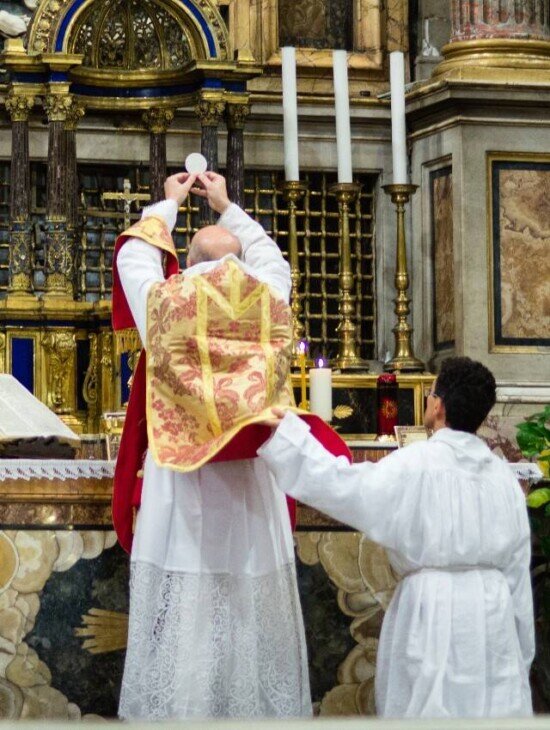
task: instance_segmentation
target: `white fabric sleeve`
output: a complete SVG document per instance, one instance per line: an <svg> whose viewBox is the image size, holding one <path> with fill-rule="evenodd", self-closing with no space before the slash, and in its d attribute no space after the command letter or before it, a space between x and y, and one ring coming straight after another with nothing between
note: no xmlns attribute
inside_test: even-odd
<svg viewBox="0 0 550 730"><path fill-rule="evenodd" d="M286 493L332 517L359 530L372 540L391 548L396 547L394 516L400 481L394 465L390 465L387 459L377 463L367 462L351 465L345 457L333 457L309 432L309 426L295 414L288 412L270 439L258 450L258 454L264 461L274 476L278 487Z"/></svg>
<svg viewBox="0 0 550 730"><path fill-rule="evenodd" d="M533 597L530 573L531 553L531 540L529 524L524 496L521 491L519 508L521 512L522 530L524 537L517 549L509 565L503 571L511 593L514 610L516 628L519 640L522 656L528 673L535 654L535 647ZM522 491L518 484L517 489Z"/></svg>
<svg viewBox="0 0 550 730"><path fill-rule="evenodd" d="M232 203L218 220L218 225L222 226L235 235L241 243L244 263L254 269L258 276L279 291L288 303L291 287L290 268L276 243L268 236L263 227L238 206Z"/></svg>
<svg viewBox="0 0 550 730"><path fill-rule="evenodd" d="M118 271L123 289L143 344L146 338L146 326L147 298L151 285L156 282L164 280L164 275L161 250L137 238L131 238L124 245L118 255L117 260ZM168 228L172 230L176 222L178 207L175 200L165 200L144 209L142 215L142 219L155 215L163 218Z"/></svg>

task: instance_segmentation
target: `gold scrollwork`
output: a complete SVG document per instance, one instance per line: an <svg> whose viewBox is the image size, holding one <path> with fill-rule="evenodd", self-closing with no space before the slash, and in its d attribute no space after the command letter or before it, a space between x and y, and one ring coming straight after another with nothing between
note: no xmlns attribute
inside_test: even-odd
<svg viewBox="0 0 550 730"><path fill-rule="evenodd" d="M89 362L83 385L83 398L90 407L97 405L97 363L98 351L97 334L90 334L90 347Z"/></svg>
<svg viewBox="0 0 550 730"><path fill-rule="evenodd" d="M45 333L42 338L42 344L48 356L46 369L47 377L47 403L58 414L71 414L71 400L70 396L71 386L74 380L73 376L75 353L75 333L68 331L58 331Z"/></svg>

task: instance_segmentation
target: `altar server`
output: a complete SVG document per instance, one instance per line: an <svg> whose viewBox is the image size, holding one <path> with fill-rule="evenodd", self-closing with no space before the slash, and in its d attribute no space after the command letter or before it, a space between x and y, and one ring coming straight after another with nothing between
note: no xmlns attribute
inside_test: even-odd
<svg viewBox="0 0 550 730"><path fill-rule="evenodd" d="M350 464L329 454L310 436L307 425L288 412L271 438L259 452L283 491L342 522L347 523L387 548L389 559L400 580L385 617L378 650L376 685L377 712L384 717L487 717L526 716L532 714L529 672L534 653L534 630L530 567L530 533L524 494L508 465L496 456L475 433L495 403L495 381L488 368L465 357L444 360L441 371L427 399L425 425L435 432L428 441L414 443L375 463Z"/></svg>

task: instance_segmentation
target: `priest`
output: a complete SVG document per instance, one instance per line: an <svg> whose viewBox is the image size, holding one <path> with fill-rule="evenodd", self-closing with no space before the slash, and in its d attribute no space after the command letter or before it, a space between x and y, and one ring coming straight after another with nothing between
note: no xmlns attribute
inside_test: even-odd
<svg viewBox="0 0 550 730"><path fill-rule="evenodd" d="M529 672L534 653L534 629L530 569L530 533L524 494L508 465L492 453L475 433L495 403L495 379L486 367L467 358L450 358L444 361L439 375L427 399L425 425L435 433L428 441L415 443L377 462L352 465L329 454L312 438L307 425L290 413L275 412L280 421L274 436L259 451L283 491L353 527L387 548L390 562L401 579L385 616L377 656L376 699L377 713L385 717L488 717L527 716L532 714Z"/></svg>
<svg viewBox="0 0 550 730"><path fill-rule="evenodd" d="M116 470L113 517L122 546L131 550L131 573L129 639L118 714L125 719L162 719L214 717L309 716L311 707L305 639L296 580L292 535L286 499L276 488L266 466L254 456L270 430L259 425L272 405L294 406L288 374L291 349L290 277L288 264L261 226L228 199L224 177L211 172L197 177L184 173L170 177L165 184L166 200L145 210L141 221L121 236L115 249L113 325L123 335L134 324L147 351L137 366ZM192 240L184 273L179 273L171 234L179 207L192 188L221 216L217 225L201 229ZM334 453L348 453L342 441L320 422L311 422L315 431L321 429ZM132 510L138 515L133 528Z"/></svg>

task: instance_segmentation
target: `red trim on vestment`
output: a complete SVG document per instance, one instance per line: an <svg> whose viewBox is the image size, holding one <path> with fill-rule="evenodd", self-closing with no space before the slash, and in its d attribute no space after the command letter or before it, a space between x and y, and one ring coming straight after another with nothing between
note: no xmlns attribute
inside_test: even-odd
<svg viewBox="0 0 550 730"><path fill-rule="evenodd" d="M146 416L146 382L145 351L142 350L133 377L129 401L115 468L112 507L113 524L120 544L127 552L131 551L135 510L140 507L143 478L137 474L142 472L144 459L148 446ZM268 439L272 431L269 427L257 424L252 424L243 428L211 461L216 462L254 458L259 447ZM114 331L136 327L120 281L116 261L121 248L129 237L123 234L117 239L113 259L112 323ZM351 463L351 454L343 439L320 418L312 414L299 416L309 424L312 433L329 452L336 456L345 455ZM179 272L179 264L176 255L167 253L166 266L166 278ZM292 498L287 497L292 530L296 522L296 504Z"/></svg>

